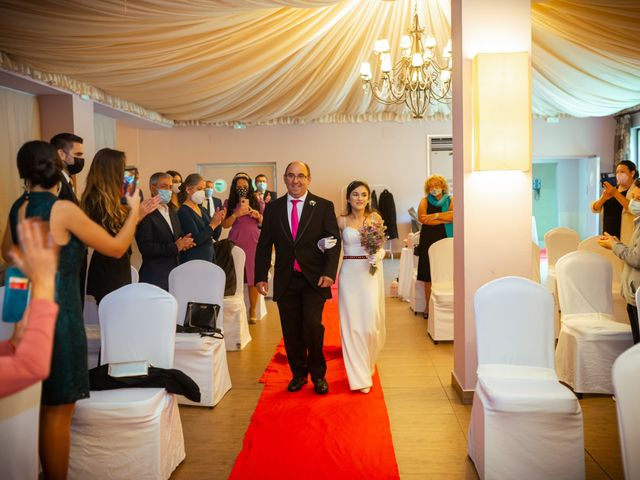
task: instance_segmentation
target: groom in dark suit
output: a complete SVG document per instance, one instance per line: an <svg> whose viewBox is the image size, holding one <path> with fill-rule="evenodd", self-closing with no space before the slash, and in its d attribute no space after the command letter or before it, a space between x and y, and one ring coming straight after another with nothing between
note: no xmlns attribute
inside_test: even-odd
<svg viewBox="0 0 640 480"><path fill-rule="evenodd" d="M307 382L310 374L316 394L326 394L329 388L325 378L326 364L323 352L324 327L322 323L322 314L325 301L331 297L331 286L335 281L340 253L340 244L323 252L321 248L329 237L340 238L333 203L307 192L311 178L309 167L303 162L292 162L286 168L284 178L288 194L266 204L261 232L257 247L255 265L255 276L256 286L260 294L266 295L268 289L267 278L270 265L273 245L276 252L273 299L277 302L288 360L293 377L288 386L290 392L299 391Z"/></svg>

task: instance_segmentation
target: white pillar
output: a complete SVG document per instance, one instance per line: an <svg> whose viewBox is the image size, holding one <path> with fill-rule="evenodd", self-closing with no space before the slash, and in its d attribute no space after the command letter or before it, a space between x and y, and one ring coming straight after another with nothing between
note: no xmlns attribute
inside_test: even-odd
<svg viewBox="0 0 640 480"><path fill-rule="evenodd" d="M507 275L517 275L531 278L531 171L473 171L473 103L472 60L477 53L514 52L531 52L531 23L530 0L452 0L453 86L453 137L455 194L454 199L454 369L452 373L452 384L465 403L470 402L475 387L477 362L473 296L478 288L489 281Z"/></svg>

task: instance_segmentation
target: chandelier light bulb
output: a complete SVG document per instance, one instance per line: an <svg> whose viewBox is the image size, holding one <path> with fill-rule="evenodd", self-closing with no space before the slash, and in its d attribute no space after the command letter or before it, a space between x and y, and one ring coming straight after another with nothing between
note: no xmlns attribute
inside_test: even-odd
<svg viewBox="0 0 640 480"><path fill-rule="evenodd" d="M382 54L381 55L381 71L385 73L390 73L392 70L392 64L391 57L389 53L384 53Z"/></svg>
<svg viewBox="0 0 640 480"><path fill-rule="evenodd" d="M415 67L421 67L423 64L424 63L422 55L419 53L415 53L412 58L412 66Z"/></svg>
<svg viewBox="0 0 640 480"><path fill-rule="evenodd" d="M374 48L374 52L380 54L386 53L390 51L390 47L388 39L380 39L375 41Z"/></svg>
<svg viewBox="0 0 640 480"><path fill-rule="evenodd" d="M450 81L451 77L451 73L449 70L445 70L441 72L441 78L443 83L446 83Z"/></svg>
<svg viewBox="0 0 640 480"><path fill-rule="evenodd" d="M424 40L424 46L427 48L432 48L436 46L436 39L431 35L427 36L426 36Z"/></svg>
<svg viewBox="0 0 640 480"><path fill-rule="evenodd" d="M364 62L361 64L360 73L361 77L365 80L369 80L373 77L372 76L371 66L369 62Z"/></svg>
<svg viewBox="0 0 640 480"><path fill-rule="evenodd" d="M405 49L410 49L412 44L411 37L407 35L403 35L401 38L400 43L400 48L404 50Z"/></svg>
<svg viewBox="0 0 640 480"><path fill-rule="evenodd" d="M427 63L432 59L434 55L432 50L429 49L424 51L423 58L424 62Z"/></svg>

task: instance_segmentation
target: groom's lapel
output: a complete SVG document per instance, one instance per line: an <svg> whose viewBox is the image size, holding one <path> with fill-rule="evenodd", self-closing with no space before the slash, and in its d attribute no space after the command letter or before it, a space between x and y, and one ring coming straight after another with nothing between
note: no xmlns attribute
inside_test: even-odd
<svg viewBox="0 0 640 480"><path fill-rule="evenodd" d="M296 238L296 242L302 237L306 229L310 223L313 216L315 212L315 207L316 203L315 196L310 193L308 193L305 201Z"/></svg>
<svg viewBox="0 0 640 480"><path fill-rule="evenodd" d="M294 242L291 232L289 223L288 214L287 196L285 194L282 204L280 208L281 210L279 214L281 227L285 236L292 245Z"/></svg>

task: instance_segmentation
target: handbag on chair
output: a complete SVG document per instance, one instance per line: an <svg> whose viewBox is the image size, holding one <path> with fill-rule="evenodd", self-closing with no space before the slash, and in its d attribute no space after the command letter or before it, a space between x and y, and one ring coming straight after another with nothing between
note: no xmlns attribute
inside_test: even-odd
<svg viewBox="0 0 640 480"><path fill-rule="evenodd" d="M217 327L218 315L220 310L220 306L216 304L203 303L197 302L188 302L185 315L184 325L177 325L177 331L187 333L199 333L203 336L210 336L214 338L224 338L220 328Z"/></svg>

